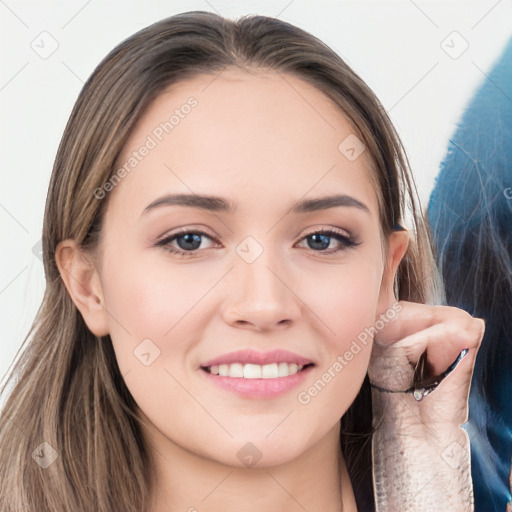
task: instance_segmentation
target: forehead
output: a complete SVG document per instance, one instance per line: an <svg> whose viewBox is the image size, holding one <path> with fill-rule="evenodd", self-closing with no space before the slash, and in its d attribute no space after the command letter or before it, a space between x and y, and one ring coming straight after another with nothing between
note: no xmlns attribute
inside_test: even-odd
<svg viewBox="0 0 512 512"><path fill-rule="evenodd" d="M244 71L236 69L227 69L219 74L203 75L174 84L157 97L142 116L125 146L115 168L126 168L125 176L113 191L111 199L114 203L123 198L123 202L140 213L153 200L164 193L214 193L242 204L269 202L273 205L288 203L305 196L339 192L360 196L376 215L377 206L366 151L353 160L346 152L347 145L360 152L362 145L348 119L330 99L312 85L292 75L268 71Z"/></svg>

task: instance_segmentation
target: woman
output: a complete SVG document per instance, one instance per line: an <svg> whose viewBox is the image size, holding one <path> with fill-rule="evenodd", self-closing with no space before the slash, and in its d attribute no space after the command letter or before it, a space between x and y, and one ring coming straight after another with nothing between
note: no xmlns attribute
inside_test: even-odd
<svg viewBox="0 0 512 512"><path fill-rule="evenodd" d="M483 332L483 322L458 309L428 305L439 300L429 237L418 211L412 180L400 142L381 105L361 79L331 50L313 36L285 22L258 16L232 21L204 11L177 15L140 31L115 48L96 69L79 96L60 145L50 183L44 221L43 246L47 289L30 341L15 371L19 380L6 402L0 425L0 488L5 510L90 511L259 510L470 510L472 498L467 435L459 426L467 420L467 399L474 360Z"/></svg>

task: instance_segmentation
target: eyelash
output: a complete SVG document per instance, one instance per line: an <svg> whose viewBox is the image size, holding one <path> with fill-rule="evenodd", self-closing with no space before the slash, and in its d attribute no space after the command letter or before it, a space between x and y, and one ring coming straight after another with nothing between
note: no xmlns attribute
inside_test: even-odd
<svg viewBox="0 0 512 512"><path fill-rule="evenodd" d="M192 251L185 251L170 247L170 243L182 236L186 234L191 234L204 236L212 240L215 239L203 231L197 230L184 229L155 243L155 246L161 247L166 251L172 254L182 257L191 257L196 255L201 250L197 249ZM352 248L353 248L361 244L355 238L349 237L333 229L323 229L309 233L299 240L301 241L314 235L322 235L337 239L342 245L342 249L332 250L322 250L318 251L311 249L313 252L317 252L323 254L332 254Z"/></svg>

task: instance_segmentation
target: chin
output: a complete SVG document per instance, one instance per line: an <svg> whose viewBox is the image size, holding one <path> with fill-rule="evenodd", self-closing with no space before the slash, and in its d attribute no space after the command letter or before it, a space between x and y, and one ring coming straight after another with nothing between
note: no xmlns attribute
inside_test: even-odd
<svg viewBox="0 0 512 512"><path fill-rule="evenodd" d="M224 455L230 455L216 457L217 461L227 466L243 469L247 468L258 469L270 468L288 463L301 455L304 451L305 442L301 444L292 445L289 443L284 445L281 439L277 438L275 440L265 439L266 433L259 438L256 436L245 436L245 440L241 442L234 441L231 446ZM252 437L252 441L248 440Z"/></svg>

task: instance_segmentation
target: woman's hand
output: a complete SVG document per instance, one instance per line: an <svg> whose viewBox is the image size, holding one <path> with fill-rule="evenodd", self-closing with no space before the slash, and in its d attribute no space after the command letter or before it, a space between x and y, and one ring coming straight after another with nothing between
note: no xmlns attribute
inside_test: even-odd
<svg viewBox="0 0 512 512"><path fill-rule="evenodd" d="M435 510L472 511L473 507L469 438L460 425L467 421L470 384L477 352L484 334L485 325L482 319L474 318L461 309L445 306L433 306L403 301L396 303L393 298L389 303L398 314L375 335L368 374L373 387L372 394L375 432L373 439L374 475L377 508L378 512L391 511L431 511Z"/></svg>

